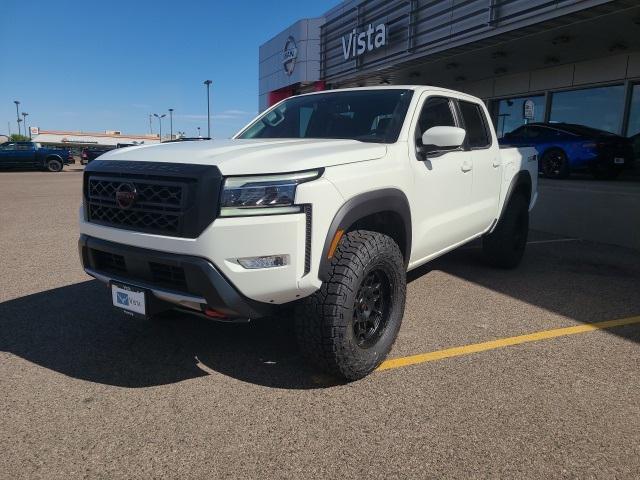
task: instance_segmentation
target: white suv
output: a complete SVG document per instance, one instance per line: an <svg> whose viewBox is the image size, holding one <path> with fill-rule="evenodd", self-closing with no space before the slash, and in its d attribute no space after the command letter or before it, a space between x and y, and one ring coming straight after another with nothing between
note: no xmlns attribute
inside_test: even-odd
<svg viewBox="0 0 640 480"><path fill-rule="evenodd" d="M499 267L515 267L523 256L528 230L528 215L537 197L537 154L533 148L500 148L482 100L459 92L424 86L394 86L330 91L288 98L259 116L231 140L171 143L114 150L89 164L84 173L84 200L80 215L80 254L86 273L110 285L114 305L133 315L153 316L170 308L224 321L245 320L273 314L284 305L296 305L295 325L302 353L332 373L351 380L366 376L384 360L398 334L405 304L406 272L480 236L487 259Z"/></svg>

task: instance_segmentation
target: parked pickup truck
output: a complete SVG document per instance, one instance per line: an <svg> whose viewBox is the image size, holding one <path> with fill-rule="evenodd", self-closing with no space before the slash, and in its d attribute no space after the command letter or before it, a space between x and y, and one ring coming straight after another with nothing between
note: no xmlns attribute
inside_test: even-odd
<svg viewBox="0 0 640 480"><path fill-rule="evenodd" d="M72 162L70 154L67 150L61 149L44 148L39 143L33 142L8 142L0 145L0 169L44 169L53 172L61 172L64 166Z"/></svg>
<svg viewBox="0 0 640 480"><path fill-rule="evenodd" d="M80 255L86 273L109 285L113 305L132 315L153 316L170 308L224 321L253 319L279 312L284 305L295 308L295 327L301 353L329 372L348 380L360 379L375 369L386 357L400 329L406 297L406 272L472 240L481 238L484 254L491 265L507 268L518 266L527 242L529 212L537 199L537 155L534 148L500 148L484 104L475 97L445 89L421 86L397 86L328 91L288 98L263 113L230 140L168 143L110 151L88 165L84 173L84 200L80 215Z"/></svg>

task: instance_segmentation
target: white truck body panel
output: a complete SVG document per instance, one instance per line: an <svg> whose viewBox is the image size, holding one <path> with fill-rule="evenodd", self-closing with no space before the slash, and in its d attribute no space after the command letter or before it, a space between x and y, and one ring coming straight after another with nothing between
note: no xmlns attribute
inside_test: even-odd
<svg viewBox="0 0 640 480"><path fill-rule="evenodd" d="M489 119L485 106L479 99L458 92L430 87L380 87L414 89L407 115L396 142L385 144L335 139L263 139L189 142L132 147L113 151L101 156L100 160L120 160L217 165L224 176L284 173L324 168L322 178L297 186L294 203L313 205L313 220L311 232L311 271L304 274L305 214L275 215L216 219L195 239L145 233L99 225L87 221L82 210L79 218L81 234L125 245L165 252L201 257L211 262L245 297L259 302L282 304L310 295L320 287L319 269L326 238L336 213L345 202L363 193L392 188L405 193L411 209L411 250L407 261L408 269L415 268L430 260L490 231L494 227L504 208L512 181L519 172L527 171L531 179L531 209L537 197L537 158L535 148L500 149L492 126L490 147L476 150L456 150L421 161L417 156L414 142L421 106L431 96L446 96L479 104ZM291 263L276 268L248 270L238 263L237 258L287 254Z"/></svg>

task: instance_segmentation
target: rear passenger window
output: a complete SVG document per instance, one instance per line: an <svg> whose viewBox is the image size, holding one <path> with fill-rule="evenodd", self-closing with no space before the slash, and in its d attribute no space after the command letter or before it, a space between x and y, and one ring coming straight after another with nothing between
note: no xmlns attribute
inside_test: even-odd
<svg viewBox="0 0 640 480"><path fill-rule="evenodd" d="M459 104L465 127L467 134L467 140L470 148L481 148L488 147L491 143L486 121L484 113L479 105L470 102L460 101Z"/></svg>

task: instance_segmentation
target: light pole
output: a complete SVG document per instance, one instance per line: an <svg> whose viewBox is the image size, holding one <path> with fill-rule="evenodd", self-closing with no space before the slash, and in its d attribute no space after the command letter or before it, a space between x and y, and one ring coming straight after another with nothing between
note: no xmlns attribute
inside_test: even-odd
<svg viewBox="0 0 640 480"><path fill-rule="evenodd" d="M165 114L160 115L156 114L152 114L159 120L159 138L160 144L162 141L162 118L163 118L167 115Z"/></svg>
<svg viewBox="0 0 640 480"><path fill-rule="evenodd" d="M203 85L206 85L207 91L207 112L208 138L211 138L210 117L210 92L209 92L212 81L210 80L205 80Z"/></svg>
<svg viewBox="0 0 640 480"><path fill-rule="evenodd" d="M173 132L172 119L172 115L174 110L173 108L169 108L168 111L169 111L170 121L170 139L173 140Z"/></svg>
<svg viewBox="0 0 640 480"><path fill-rule="evenodd" d="M20 124L21 121L19 113L19 108L20 102L16 100L14 100L14 102L16 106L17 121L18 127L18 135L22 134L21 133Z"/></svg>
<svg viewBox="0 0 640 480"><path fill-rule="evenodd" d="M24 126L25 132L25 136L27 136L28 130L27 125L26 118L29 114L25 112L22 112ZM30 131L28 135L31 140L31 136Z"/></svg>
<svg viewBox="0 0 640 480"><path fill-rule="evenodd" d="M201 137L200 130L201 129L198 125L197 129L198 133L198 137Z"/></svg>
<svg viewBox="0 0 640 480"><path fill-rule="evenodd" d="M152 122L153 115L151 114L149 114L149 122L150 134L153 135Z"/></svg>

